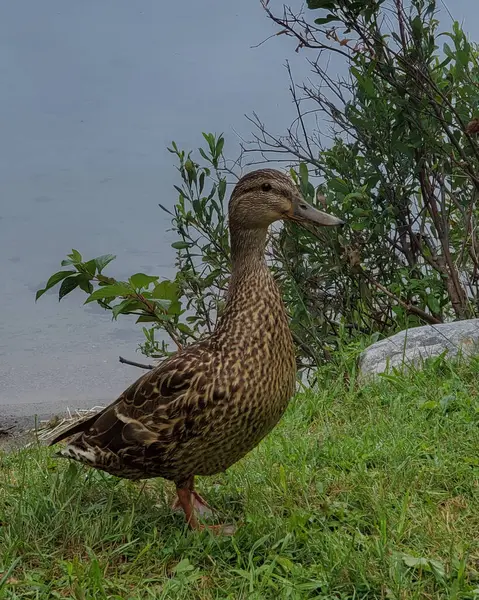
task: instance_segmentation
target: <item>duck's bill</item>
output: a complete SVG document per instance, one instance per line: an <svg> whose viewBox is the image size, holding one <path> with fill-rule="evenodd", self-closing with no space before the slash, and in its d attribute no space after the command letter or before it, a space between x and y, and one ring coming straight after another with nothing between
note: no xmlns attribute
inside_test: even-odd
<svg viewBox="0 0 479 600"><path fill-rule="evenodd" d="M302 200L296 204L293 209L293 214L291 215L291 219L300 223L308 222L323 226L336 227L345 225L344 221L334 216L319 210L310 205L303 200Z"/></svg>

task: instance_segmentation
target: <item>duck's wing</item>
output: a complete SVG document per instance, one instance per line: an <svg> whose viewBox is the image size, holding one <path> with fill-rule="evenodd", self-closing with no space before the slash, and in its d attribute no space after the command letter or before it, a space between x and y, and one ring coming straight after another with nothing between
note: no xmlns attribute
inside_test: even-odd
<svg viewBox="0 0 479 600"><path fill-rule="evenodd" d="M62 432L51 441L50 446L76 434L89 445L99 448L107 448L114 452L127 446L148 445L173 437L177 439L192 435L205 416L201 414L213 398L218 398L211 375L213 369L211 354L198 349L173 357L141 377L126 390L121 395L115 402L96 414Z"/></svg>

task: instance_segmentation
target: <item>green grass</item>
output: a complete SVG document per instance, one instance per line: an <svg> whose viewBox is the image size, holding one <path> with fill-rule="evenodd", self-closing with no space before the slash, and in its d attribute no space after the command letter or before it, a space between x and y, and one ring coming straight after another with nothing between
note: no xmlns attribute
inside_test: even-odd
<svg viewBox="0 0 479 600"><path fill-rule="evenodd" d="M478 360L467 367L448 366L441 360L408 377L392 376L359 389L327 374L320 389L297 395L280 425L253 453L220 477L199 479L199 489L228 521L241 520L243 525L232 539L186 531L182 517L168 510L173 491L169 484L157 479L143 487L55 458L50 448L31 449L0 457L0 598L17 599L196 599L419 598L479 598L479 437Z"/></svg>

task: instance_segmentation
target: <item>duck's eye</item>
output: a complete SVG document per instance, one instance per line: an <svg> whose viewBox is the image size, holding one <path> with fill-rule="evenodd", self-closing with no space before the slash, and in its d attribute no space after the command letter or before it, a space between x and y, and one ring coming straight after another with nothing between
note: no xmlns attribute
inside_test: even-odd
<svg viewBox="0 0 479 600"><path fill-rule="evenodd" d="M272 187L271 184L267 183L263 183L261 187L261 188L263 192L267 192L271 191Z"/></svg>

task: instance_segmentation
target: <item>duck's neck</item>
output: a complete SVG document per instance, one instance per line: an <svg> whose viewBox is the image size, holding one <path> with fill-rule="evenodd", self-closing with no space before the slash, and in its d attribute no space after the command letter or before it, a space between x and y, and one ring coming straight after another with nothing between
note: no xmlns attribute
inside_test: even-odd
<svg viewBox="0 0 479 600"><path fill-rule="evenodd" d="M274 328L279 336L285 335L288 327L286 316L280 293L265 259L265 253L267 234L267 230L242 230L236 231L232 229L231 234L232 272L225 307L215 333L218 338L224 337L228 344L233 340L243 340L247 344L251 342L251 336L255 337L257 343L257 333L265 324L267 320L274 321Z"/></svg>
<svg viewBox="0 0 479 600"><path fill-rule="evenodd" d="M238 229L232 228L230 232L231 240L232 272L232 277L231 284L233 285L239 280L256 272L260 273L267 269L265 259L265 249L266 245L267 229Z"/></svg>
<svg viewBox="0 0 479 600"><path fill-rule="evenodd" d="M226 303L212 337L213 346L223 358L228 376L240 382L250 389L252 394L260 394L258 402L262 403L262 392L258 390L257 382L264 384L267 393L271 384L273 390L286 390L285 397L292 395L295 377L295 358L293 344L286 313L279 289L266 263L265 254L267 235L267 229L236 229L230 225L232 271ZM276 402L273 391L273 404ZM264 397L269 400L269 393ZM283 392L277 391L280 397Z"/></svg>

